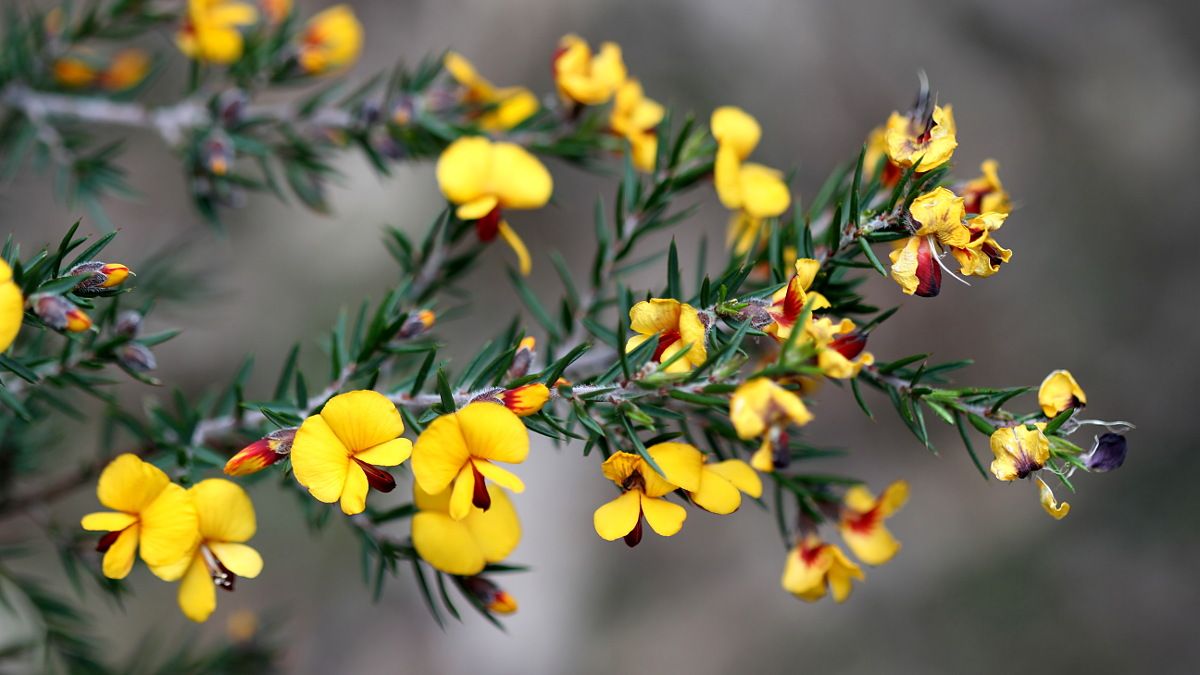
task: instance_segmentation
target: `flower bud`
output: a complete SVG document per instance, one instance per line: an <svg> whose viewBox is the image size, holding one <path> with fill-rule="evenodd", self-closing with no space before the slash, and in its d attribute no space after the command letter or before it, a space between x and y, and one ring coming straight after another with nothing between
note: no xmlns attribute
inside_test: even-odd
<svg viewBox="0 0 1200 675"><path fill-rule="evenodd" d="M113 328L114 332L119 336L133 338L137 337L140 333L143 319L143 315L139 312L134 310L127 310L122 312L118 315Z"/></svg>
<svg viewBox="0 0 1200 675"><path fill-rule="evenodd" d="M436 316L434 312L430 310L421 310L417 312L410 313L402 325L397 335L398 338L403 340L412 339L421 335L428 331L434 324L436 320Z"/></svg>
<svg viewBox="0 0 1200 675"><path fill-rule="evenodd" d="M123 366L134 372L145 373L156 369L157 365L156 358L149 348L137 342L129 342L119 348L117 352L117 360Z"/></svg>
<svg viewBox="0 0 1200 675"><path fill-rule="evenodd" d="M518 607L515 599L496 584L488 579L481 576L462 577L462 586L464 590L479 601L488 611L498 614L511 614L516 612Z"/></svg>
<svg viewBox="0 0 1200 675"><path fill-rule="evenodd" d="M110 290L122 284L132 273L126 265L118 263L107 263L95 261L78 264L67 271L67 275L72 276L91 272L91 276L80 281L73 289L74 293L82 297L94 297L106 294Z"/></svg>
<svg viewBox="0 0 1200 675"><path fill-rule="evenodd" d="M57 330L64 330L70 332L82 332L91 328L92 322L89 316L77 307L59 295L40 294L30 298L30 305L36 315L49 326Z"/></svg>
<svg viewBox="0 0 1200 675"><path fill-rule="evenodd" d="M537 382L502 391L499 395L501 402L514 413L521 417L532 415L540 411L550 398L550 392L547 385Z"/></svg>
<svg viewBox="0 0 1200 675"><path fill-rule="evenodd" d="M1125 460L1127 452L1127 441L1123 435L1112 433L1105 433L1097 438L1092 449L1084 458L1085 464L1088 470L1094 472L1106 472L1120 468Z"/></svg>
<svg viewBox="0 0 1200 675"><path fill-rule="evenodd" d="M521 340L515 353L507 374L508 379L519 379L527 374L536 353L535 349L536 345L536 341L534 337L526 337Z"/></svg>
<svg viewBox="0 0 1200 675"><path fill-rule="evenodd" d="M854 359L864 350L867 342L867 336L860 331L855 330L848 333L841 334L829 343L828 348L837 352L847 359Z"/></svg>
<svg viewBox="0 0 1200 675"><path fill-rule="evenodd" d="M215 102L216 115L224 125L229 126L241 122L250 99L242 89L229 89L218 95Z"/></svg>
<svg viewBox="0 0 1200 675"><path fill-rule="evenodd" d="M201 153L202 162L205 169L211 174L217 176L223 176L228 173L235 159L233 145L228 136L220 132L214 132L204 141Z"/></svg>
<svg viewBox="0 0 1200 675"><path fill-rule="evenodd" d="M244 448L228 460L224 468L225 474L233 476L242 476L255 473L287 456L290 452L297 428L286 428L274 431Z"/></svg>

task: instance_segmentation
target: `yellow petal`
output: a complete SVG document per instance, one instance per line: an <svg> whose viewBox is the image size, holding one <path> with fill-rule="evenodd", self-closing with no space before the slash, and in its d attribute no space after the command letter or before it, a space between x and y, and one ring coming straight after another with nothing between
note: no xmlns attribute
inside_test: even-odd
<svg viewBox="0 0 1200 675"><path fill-rule="evenodd" d="M141 514L140 554L143 560L149 565L169 565L190 554L199 539L197 510L187 490L175 484L168 484L159 495Z"/></svg>
<svg viewBox="0 0 1200 675"><path fill-rule="evenodd" d="M652 335L666 331L678 329L681 310L681 304L678 300L670 299L650 299L652 300L638 302L631 308L629 314L631 331L645 335Z"/></svg>
<svg viewBox="0 0 1200 675"><path fill-rule="evenodd" d="M964 223L965 216L964 199L943 187L938 187L930 192L922 195L913 201L910 207L911 216L922 226L914 233L918 236L933 235L943 245L953 247L965 247L970 242L971 233Z"/></svg>
<svg viewBox="0 0 1200 675"><path fill-rule="evenodd" d="M498 562L506 558L520 544L521 528L517 513L510 498L505 491L494 485L489 485L488 490L491 500L491 507L486 511L475 508L463 521L475 541L485 560L489 562Z"/></svg>
<svg viewBox="0 0 1200 675"><path fill-rule="evenodd" d="M494 144L490 181L492 193L498 196L503 207L514 209L530 209L542 207L548 202L553 190L552 179L547 169L537 158L522 147L513 143L499 142Z"/></svg>
<svg viewBox="0 0 1200 675"><path fill-rule="evenodd" d="M732 106L725 106L715 109L710 120L712 134L720 146L732 148L737 158L743 160L748 157L757 145L761 137L761 127L754 117L739 108Z"/></svg>
<svg viewBox="0 0 1200 675"><path fill-rule="evenodd" d="M476 220L482 218L488 214L499 205L499 200L496 196L490 195L485 195L463 204L456 209L456 216L460 219L465 221Z"/></svg>
<svg viewBox="0 0 1200 675"><path fill-rule="evenodd" d="M120 531L137 522L137 517L131 514L114 512L98 512L85 515L81 521L82 529L93 531L113 532Z"/></svg>
<svg viewBox="0 0 1200 675"><path fill-rule="evenodd" d="M680 505L668 502L663 499L641 495L641 510L647 522L656 533L662 536L671 536L679 532L687 516L686 510Z"/></svg>
<svg viewBox="0 0 1200 675"><path fill-rule="evenodd" d="M457 521L442 513L432 512L419 512L412 518L412 542L419 556L435 568L446 573L463 576L475 575L482 571L486 563L482 552L464 521Z"/></svg>
<svg viewBox="0 0 1200 675"><path fill-rule="evenodd" d="M727 209L740 209L743 203L741 175L741 162L733 146L723 145L718 148L715 159L713 179L716 191L721 204Z"/></svg>
<svg viewBox="0 0 1200 675"><path fill-rule="evenodd" d="M773 454L769 439L764 439L761 445L753 454L750 461L751 467L760 472L773 472L775 468Z"/></svg>
<svg viewBox="0 0 1200 675"><path fill-rule="evenodd" d="M170 481L166 474L156 467L131 454L127 453L118 456L109 463L102 472L98 481L97 494L100 503L112 509L128 513L139 513L155 500Z"/></svg>
<svg viewBox="0 0 1200 675"><path fill-rule="evenodd" d="M352 464L348 468L339 501L342 511L347 515L355 515L364 512L367 494L369 490L369 484L365 472L356 464Z"/></svg>
<svg viewBox="0 0 1200 675"><path fill-rule="evenodd" d="M0 270L0 278L6 273L9 277L0 282L0 352L6 351L14 341L21 327L24 315L23 304L23 299L19 289L11 280L11 272L8 268L7 264L0 261L4 268Z"/></svg>
<svg viewBox="0 0 1200 675"><path fill-rule="evenodd" d="M639 455L626 452L615 452L604 461L601 468L604 476L618 486L623 486L626 480L635 473L641 473L647 468L644 461Z"/></svg>
<svg viewBox="0 0 1200 675"><path fill-rule="evenodd" d="M870 565L881 565L891 560L900 549L901 545L894 537L889 530L880 523L875 523L872 527L865 529L857 529L845 526L841 527L842 538L859 560Z"/></svg>
<svg viewBox="0 0 1200 675"><path fill-rule="evenodd" d="M741 166L739 174L741 208L754 217L771 217L778 216L785 212L790 205L790 192L780 173L776 170L755 163L746 163Z"/></svg>
<svg viewBox="0 0 1200 675"><path fill-rule="evenodd" d="M239 543L215 542L209 542L207 546L224 567L238 576L245 578L255 578L261 573L263 566L263 561L259 553L253 548L247 545Z"/></svg>
<svg viewBox="0 0 1200 675"><path fill-rule="evenodd" d="M830 545L833 558L833 562L827 574L828 583L834 600L839 603L844 602L850 594L852 585L851 580L855 578L862 580L864 576L860 568L846 557L839 547Z"/></svg>
<svg viewBox="0 0 1200 675"><path fill-rule="evenodd" d="M457 139L446 148L439 157L436 167L436 176L440 189L448 200L456 204L464 204L488 195L488 185L491 163L491 142L484 137L470 136Z"/></svg>
<svg viewBox="0 0 1200 675"><path fill-rule="evenodd" d="M688 493L694 503L707 511L720 515L731 514L741 506L741 493L727 480L718 474L708 471L707 467L702 473L700 490Z"/></svg>
<svg viewBox="0 0 1200 675"><path fill-rule="evenodd" d="M1070 506L1066 501L1060 503L1056 500L1054 495L1047 483L1039 477L1036 479L1039 486L1039 498L1042 506L1045 511L1056 520L1060 520L1064 518L1069 514Z"/></svg>
<svg viewBox="0 0 1200 675"><path fill-rule="evenodd" d="M200 554L198 546L186 556L168 565L154 566L148 566L151 572L160 579L164 581L170 582L179 580L195 561Z"/></svg>
<svg viewBox="0 0 1200 675"><path fill-rule="evenodd" d="M395 439L403 433L404 427L402 417L392 402L384 395L372 390L360 390L340 394L332 398L323 408L320 415L348 451L356 453Z"/></svg>
<svg viewBox="0 0 1200 675"><path fill-rule="evenodd" d="M828 547L824 546L811 560L803 557L797 547L788 552L781 581L782 588L787 591L806 601L812 602L818 600L826 594L825 576L833 562L833 556Z"/></svg>
<svg viewBox="0 0 1200 675"><path fill-rule="evenodd" d="M459 418L455 413L441 415L429 424L419 436L413 448L412 467L414 478L424 492L431 494L439 494L450 485L469 458L470 454L460 428Z"/></svg>
<svg viewBox="0 0 1200 675"><path fill-rule="evenodd" d="M213 541L244 542L251 538L256 530L256 521L253 505L249 497L241 487L230 481L222 479L207 479L196 484L189 491L197 511L200 535L204 539Z"/></svg>
<svg viewBox="0 0 1200 675"><path fill-rule="evenodd" d="M880 497L879 502L880 513L884 518L889 517L899 510L907 501L909 494L909 484L905 481L902 480L894 482L888 486Z"/></svg>
<svg viewBox="0 0 1200 675"><path fill-rule="evenodd" d="M700 491L702 478L703 456L698 449L685 443L667 442L653 445L647 448L647 452L663 472L662 477L670 484L661 487L652 485L647 481L646 492L649 497L659 497L679 487L690 492Z"/></svg>
<svg viewBox="0 0 1200 675"><path fill-rule="evenodd" d="M913 295L920 284L916 275L918 266L918 256L922 238L914 236L907 239L903 247L895 249L890 253L891 262L890 275L900 286L903 292L908 295Z"/></svg>
<svg viewBox="0 0 1200 675"><path fill-rule="evenodd" d="M485 460L474 462L476 469L485 477L498 485L518 494L524 492L525 486L522 480L514 474Z"/></svg>
<svg viewBox="0 0 1200 675"><path fill-rule="evenodd" d="M106 552L102 561L102 571L105 576L111 579L123 579L128 575L132 568L139 539L139 526L135 524L124 529Z"/></svg>
<svg viewBox="0 0 1200 675"><path fill-rule="evenodd" d="M198 556L193 560L180 584L178 594L178 601L181 609L186 617L195 622L205 622L216 608L216 587L202 558Z"/></svg>
<svg viewBox="0 0 1200 675"><path fill-rule="evenodd" d="M475 484L474 473L469 465L462 468L453 484L449 505L449 516L456 520L462 520L470 514L473 504L473 496Z"/></svg>
<svg viewBox="0 0 1200 675"><path fill-rule="evenodd" d="M641 513L640 508L641 495L637 490L625 491L618 497L595 510L593 517L594 529L601 538L611 542L630 533L636 526Z"/></svg>
<svg viewBox="0 0 1200 675"><path fill-rule="evenodd" d="M756 499L762 495L763 488L761 479L756 471L743 460L732 459L719 462L706 466L706 471L717 475L728 481L740 491Z"/></svg>
<svg viewBox="0 0 1200 675"><path fill-rule="evenodd" d="M678 329L680 336L680 343L688 346L687 356L680 360L685 360L696 366L703 364L707 358L706 337L706 329L699 316L698 310L686 303L680 305Z"/></svg>
<svg viewBox="0 0 1200 675"><path fill-rule="evenodd" d="M357 453L354 458L368 464L383 467L397 466L405 461L411 456L413 445L410 440L403 438L396 438Z"/></svg>
<svg viewBox="0 0 1200 675"><path fill-rule="evenodd" d="M293 473L297 481L306 488L317 500L331 504L340 498L351 463L350 452L321 415L314 415L304 421L295 436L290 455Z"/></svg>
<svg viewBox="0 0 1200 675"><path fill-rule="evenodd" d="M1069 371L1065 370L1055 370L1045 378L1039 388L1038 395L1039 405L1046 417L1053 418L1066 409L1086 404L1086 395Z"/></svg>
<svg viewBox="0 0 1200 675"><path fill-rule="evenodd" d="M815 259L807 258L799 258L794 262L795 276L803 290L808 290L812 286L816 275L820 269L821 263Z"/></svg>
<svg viewBox="0 0 1200 675"><path fill-rule="evenodd" d="M459 428L466 446L472 456L507 463L522 463L529 453L529 433L518 416L499 403L481 401L469 404L455 414L459 421Z"/></svg>
<svg viewBox="0 0 1200 675"><path fill-rule="evenodd" d="M531 259L528 250L520 237L505 221L500 221L498 228L498 232L501 237L510 247L518 259L518 268L522 276L528 276L531 271Z"/></svg>

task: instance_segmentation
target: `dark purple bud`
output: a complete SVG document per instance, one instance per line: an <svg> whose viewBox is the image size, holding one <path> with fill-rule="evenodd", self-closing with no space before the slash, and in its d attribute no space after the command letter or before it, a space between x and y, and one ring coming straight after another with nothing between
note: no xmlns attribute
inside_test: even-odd
<svg viewBox="0 0 1200 675"><path fill-rule="evenodd" d="M1094 472L1106 472L1120 468L1125 460L1127 452L1127 441L1123 435L1112 433L1106 433L1098 437L1093 448L1085 457L1085 463L1088 470Z"/></svg>
<svg viewBox="0 0 1200 675"><path fill-rule="evenodd" d="M120 313L117 318L114 325L114 332L120 336L134 338L140 334L143 318L142 314L133 310L127 310Z"/></svg>
<svg viewBox="0 0 1200 675"><path fill-rule="evenodd" d="M139 343L130 342L118 348L117 357L120 364L132 371L139 373L144 373L154 370L157 366L156 358L149 348Z"/></svg>

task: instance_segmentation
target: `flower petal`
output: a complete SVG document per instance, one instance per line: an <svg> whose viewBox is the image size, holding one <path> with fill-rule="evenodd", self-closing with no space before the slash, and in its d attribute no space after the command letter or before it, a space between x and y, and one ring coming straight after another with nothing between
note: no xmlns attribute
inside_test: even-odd
<svg viewBox="0 0 1200 675"><path fill-rule="evenodd" d="M518 416L499 403L480 401L468 405L454 414L459 419L459 428L466 446L472 456L507 463L522 463L529 453L529 433Z"/></svg>
<svg viewBox="0 0 1200 675"><path fill-rule="evenodd" d="M4 266L0 271L0 301L0 352L5 351L14 341L22 325L24 313L23 300L20 290L11 279L11 270L6 263L0 262Z"/></svg>
<svg viewBox="0 0 1200 675"><path fill-rule="evenodd" d="M461 520L471 513L475 483L475 478L470 463L461 469L453 484L449 504L449 516L456 520Z"/></svg>
<svg viewBox="0 0 1200 675"><path fill-rule="evenodd" d="M413 516L412 523L412 537L413 545L419 555L434 568L449 574L468 576L481 572L486 564L482 551L464 521L457 521L442 513L422 511Z"/></svg>
<svg viewBox="0 0 1200 675"><path fill-rule="evenodd" d="M712 513L723 515L733 513L741 506L741 494L728 480L706 469L703 471L699 490L689 493L692 500L696 505Z"/></svg>
<svg viewBox="0 0 1200 675"><path fill-rule="evenodd" d="M337 395L327 403L319 415L348 450L356 453L395 439L403 433L404 427L402 417L392 402L384 395L372 390L358 390Z"/></svg>
<svg viewBox="0 0 1200 675"><path fill-rule="evenodd" d="M488 195L487 184L489 177L492 151L491 142L486 138L477 136L461 137L449 145L441 154L436 164L436 176L440 188L447 199L456 204L465 204L484 196Z"/></svg>
<svg viewBox="0 0 1200 675"><path fill-rule="evenodd" d="M461 430L458 414L443 414L431 422L419 436L414 446L411 465L415 479L426 493L437 494L446 489L459 473L469 457L469 452Z"/></svg>
<svg viewBox="0 0 1200 675"><path fill-rule="evenodd" d="M463 204L456 209L456 216L460 219L466 221L477 220L486 216L499 205L499 199L492 195L485 195Z"/></svg>
<svg viewBox="0 0 1200 675"><path fill-rule="evenodd" d="M901 548L901 544L881 522L877 522L867 529L859 529L848 527L842 527L840 531L843 539L857 558L868 565L881 565L892 559Z"/></svg>
<svg viewBox="0 0 1200 675"><path fill-rule="evenodd" d="M253 548L247 545L239 543L215 542L209 542L207 545L213 554L221 563L225 567L239 577L250 578L256 577L261 573L263 566L263 561L260 554Z"/></svg>
<svg viewBox="0 0 1200 675"><path fill-rule="evenodd" d="M315 415L306 419L297 432L294 439L290 455L293 473L297 481L309 490L313 497L322 502L333 503L339 499L351 464L350 452L320 415Z"/></svg>
<svg viewBox="0 0 1200 675"><path fill-rule="evenodd" d="M396 438L362 451L355 454L355 458L367 464L385 467L396 466L404 462L411 456L413 445L410 440L403 438Z"/></svg>
<svg viewBox="0 0 1200 675"><path fill-rule="evenodd" d="M525 491L525 486L522 480L514 474L485 460L474 462L475 468L484 476L500 486L519 494Z"/></svg>
<svg viewBox="0 0 1200 675"><path fill-rule="evenodd" d="M197 512L201 537L211 541L244 542L251 538L256 530L256 523L254 507L247 493L238 485L230 481L222 479L207 479L198 483L189 490Z"/></svg>
<svg viewBox="0 0 1200 675"><path fill-rule="evenodd" d="M488 490L491 500L491 507L486 511L475 509L462 521L471 533L486 562L498 562L506 558L518 545L521 535L521 528L517 513L510 498L505 491L494 485L489 485Z"/></svg>
<svg viewBox="0 0 1200 675"><path fill-rule="evenodd" d="M86 530L93 531L113 532L120 531L137 522L137 517L131 514L114 512L98 512L85 515L81 521L81 527Z"/></svg>
<svg viewBox="0 0 1200 675"><path fill-rule="evenodd" d="M548 202L553 190L553 182L550 174L543 164L532 154L517 144L505 142L493 143L490 184L491 190L499 198L503 208L520 209L530 209L542 207Z"/></svg>
<svg viewBox="0 0 1200 675"><path fill-rule="evenodd" d="M345 515L355 515L361 513L365 510L366 497L369 490L369 482L363 469L357 465L353 465L348 468L340 497L340 506Z"/></svg>
<svg viewBox="0 0 1200 675"><path fill-rule="evenodd" d="M762 495L762 481L758 474L752 467L742 460L733 459L711 464L705 467L706 471L722 477L727 480L740 491L756 499Z"/></svg>
<svg viewBox="0 0 1200 675"><path fill-rule="evenodd" d="M679 532L687 516L687 512L682 506L657 498L642 496L641 501L641 508L647 522L654 531L662 536L671 536Z"/></svg>
<svg viewBox="0 0 1200 675"><path fill-rule="evenodd" d="M166 474L156 467L129 453L125 453L112 460L101 473L97 488L97 495L100 503L114 510L129 513L138 513L150 505L170 482Z"/></svg>
<svg viewBox="0 0 1200 675"><path fill-rule="evenodd" d="M216 608L216 587L204 562L200 556L196 556L189 567L179 586L178 597L179 606L186 617L195 622L205 622Z"/></svg>
<svg viewBox="0 0 1200 675"><path fill-rule="evenodd" d="M757 145L761 137L761 127L755 118L739 108L732 106L722 106L713 111L710 121L711 133L721 147L730 147L739 159L744 159L749 156Z"/></svg>
<svg viewBox="0 0 1200 675"><path fill-rule="evenodd" d="M701 483L701 471L703 464L703 455L693 446L683 443L668 442L653 445L647 448L647 453L664 473L663 478L672 485L664 493L657 489L652 489L648 476L642 476L647 479L646 492L649 497L658 497L679 487L689 491L699 491Z"/></svg>
<svg viewBox="0 0 1200 675"><path fill-rule="evenodd" d="M190 554L199 539L197 510L187 490L176 484L168 484L161 493L141 514L141 536L140 551L142 559L149 565L169 565Z"/></svg>
<svg viewBox="0 0 1200 675"><path fill-rule="evenodd" d="M594 529L601 538L610 542L623 537L634 529L640 516L641 495L637 490L625 491L618 497L596 509L593 515L593 521Z"/></svg>
<svg viewBox="0 0 1200 675"><path fill-rule="evenodd" d="M629 314L631 331L645 335L650 335L678 329L681 308L681 304L678 300L670 299L650 299L652 300L638 302L631 308Z"/></svg>
<svg viewBox="0 0 1200 675"><path fill-rule="evenodd" d="M498 231L501 237L509 246L517 257L518 261L518 268L522 276L527 276L530 274L532 265L529 252L523 241L507 222L501 220L498 226Z"/></svg>
<svg viewBox="0 0 1200 675"><path fill-rule="evenodd" d="M121 532L106 552L102 561L102 571L105 576L111 579L123 579L128 575L132 568L134 562L135 554L139 541L139 526L134 524Z"/></svg>

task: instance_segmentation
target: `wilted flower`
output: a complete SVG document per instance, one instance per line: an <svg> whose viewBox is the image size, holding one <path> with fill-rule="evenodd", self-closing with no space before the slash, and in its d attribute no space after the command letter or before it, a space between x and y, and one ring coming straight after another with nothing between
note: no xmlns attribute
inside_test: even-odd
<svg viewBox="0 0 1200 675"><path fill-rule="evenodd" d="M343 3L327 8L310 18L303 31L299 48L298 61L302 69L307 73L313 75L323 74L349 66L357 59L362 49L363 37L363 28L351 8Z"/></svg>
<svg viewBox="0 0 1200 675"><path fill-rule="evenodd" d="M964 200L964 205L967 213L981 214L991 212L1006 214L1011 212L1012 208L1009 195L1004 189L998 175L998 163L991 158L982 162L981 169L982 175L966 184L961 190Z"/></svg>
<svg viewBox="0 0 1200 675"><path fill-rule="evenodd" d="M619 45L611 42L604 42L594 56L588 43L578 36L569 33L561 39L553 60L555 81L560 95L564 100L584 105L598 105L607 102L616 92L619 86L625 81L627 73Z"/></svg>
<svg viewBox="0 0 1200 675"><path fill-rule="evenodd" d="M525 460L529 451L528 431L515 414L503 405L489 402L474 402L455 412L441 415L427 426L418 438L414 450L412 468L415 479L423 491L431 495L439 495L453 485L447 513L455 520L462 520L470 513L472 506L487 511L491 505L491 494L486 485L486 478L516 493L524 492L524 483L514 474L498 466L495 462L518 464Z"/></svg>
<svg viewBox="0 0 1200 675"><path fill-rule="evenodd" d="M671 299L656 299L636 303L629 312L631 330L638 334L627 340L625 348L626 353L633 351L647 340L657 336L658 342L651 360L659 363L670 362L664 371L673 373L687 372L704 363L707 359L706 328L696 309L690 305ZM682 356L675 358L682 351Z"/></svg>
<svg viewBox="0 0 1200 675"><path fill-rule="evenodd" d="M1043 467L1050 457L1049 442L1043 432L1046 425L1039 422L1033 430L1023 425L999 428L990 436L990 446L995 458L991 464L991 471L1000 481L1010 481L1020 478L1024 478Z"/></svg>
<svg viewBox="0 0 1200 675"><path fill-rule="evenodd" d="M468 503L467 513L459 518L450 516L453 488L448 486L436 494L424 492L419 482L415 482L413 488L415 505L418 511L412 519L412 542L419 556L435 568L449 574L467 576L481 573L487 564L502 561L514 550L520 541L521 527L517 514L507 493L497 485L484 485L490 507L486 511Z"/></svg>
<svg viewBox="0 0 1200 675"><path fill-rule="evenodd" d="M363 512L369 487L388 493L396 486L390 473L377 467L396 466L407 460L412 453L412 441L399 437L404 431L403 421L394 404L384 395L368 390L358 390L337 395L327 402L319 414L308 417L296 433L291 450L292 469L297 481L318 500L327 503L339 501L344 514L352 515Z"/></svg>
<svg viewBox="0 0 1200 675"><path fill-rule="evenodd" d="M1092 472L1106 472L1120 468L1125 460L1127 452L1127 442L1125 436L1115 433L1105 433L1097 438L1092 449L1082 458L1088 470Z"/></svg>
<svg viewBox="0 0 1200 675"><path fill-rule="evenodd" d="M245 447L228 460L224 467L224 473L233 476L241 476L256 473L289 455L297 432L297 428L286 428L273 431L257 441Z"/></svg>
<svg viewBox="0 0 1200 675"><path fill-rule="evenodd" d="M29 304L36 315L45 323L52 328L69 332L82 332L91 328L92 322L89 316L73 304L61 296L50 294L39 294L30 297Z"/></svg>
<svg viewBox="0 0 1200 675"><path fill-rule="evenodd" d="M1039 388L1038 395L1039 405L1047 418L1053 418L1069 408L1079 408L1086 405L1086 395L1069 371L1060 369L1052 372L1044 379Z"/></svg>
<svg viewBox="0 0 1200 675"><path fill-rule="evenodd" d="M118 263L106 263L93 261L76 265L67 271L67 276L73 276L88 273L92 275L78 282L72 290L76 295L83 297L93 297L108 294L133 274L126 265Z"/></svg>
<svg viewBox="0 0 1200 675"><path fill-rule="evenodd" d="M104 554L102 569L104 575L113 579L121 579L128 575L139 547L142 559L153 568L178 563L189 555L198 539L196 509L186 490L170 481L165 472L127 452L112 460L101 473L97 486L97 496L100 503L114 511L93 513L83 517L81 524L84 530L105 532L96 549Z"/></svg>
<svg viewBox="0 0 1200 675"><path fill-rule="evenodd" d="M909 167L920 161L915 171L924 172L940 166L949 160L957 146L956 130L951 107L934 105L927 83L922 78L922 86L913 108L905 114L893 112L887 121L885 137L889 159L900 167Z"/></svg>
<svg viewBox="0 0 1200 675"><path fill-rule="evenodd" d="M860 567L848 559L840 547L823 542L816 534L808 534L788 554L781 582L782 588L808 603L822 599L830 590L835 601L841 603L849 597L852 589L852 579L865 579Z"/></svg>
<svg viewBox="0 0 1200 675"><path fill-rule="evenodd" d="M1070 510L1070 505L1066 502L1058 502L1048 484L1040 477L1036 477L1039 491L1039 500L1044 510L1056 520L1060 520L1066 517Z"/></svg>

